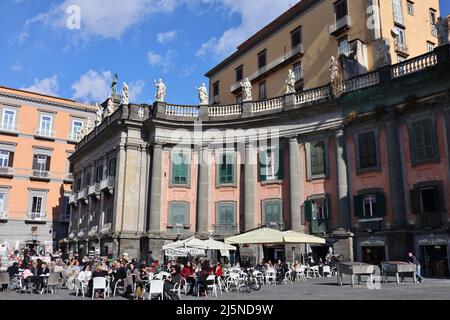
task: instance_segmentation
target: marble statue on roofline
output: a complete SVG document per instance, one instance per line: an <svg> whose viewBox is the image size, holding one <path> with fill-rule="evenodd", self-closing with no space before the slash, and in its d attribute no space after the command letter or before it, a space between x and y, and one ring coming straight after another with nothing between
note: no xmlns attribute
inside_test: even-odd
<svg viewBox="0 0 450 320"><path fill-rule="evenodd" d="M341 95L342 94L343 86L343 80L344 82L342 70L339 59L332 56L329 70L330 74L331 86L333 93L333 95L337 97Z"/></svg>
<svg viewBox="0 0 450 320"><path fill-rule="evenodd" d="M114 77L113 82L111 86L112 95L115 95L117 92L118 76L117 74L114 74Z"/></svg>
<svg viewBox="0 0 450 320"><path fill-rule="evenodd" d="M123 83L122 94L122 104L124 105L128 105L129 103L129 88L126 82Z"/></svg>
<svg viewBox="0 0 450 320"><path fill-rule="evenodd" d="M295 78L295 74L292 69L289 69L289 72L287 80L285 81L286 85L286 94L290 94L295 93L295 84L296 80Z"/></svg>
<svg viewBox="0 0 450 320"><path fill-rule="evenodd" d="M112 96L111 94L108 98L107 105L107 109L105 114L104 115L105 117L111 115L114 111L114 101Z"/></svg>
<svg viewBox="0 0 450 320"><path fill-rule="evenodd" d="M165 101L166 91L166 87L161 78L159 81L154 81L154 84L157 90L156 95L156 101L159 102L163 102Z"/></svg>
<svg viewBox="0 0 450 320"><path fill-rule="evenodd" d="M104 110L102 106L100 104L96 103L96 109L97 107L96 116L96 126L99 126L101 124L103 117Z"/></svg>
<svg viewBox="0 0 450 320"><path fill-rule="evenodd" d="M198 95L200 103L200 105L208 105L208 94L207 89L205 83L201 83L203 84L198 88L196 87L197 92L198 90Z"/></svg>
<svg viewBox="0 0 450 320"><path fill-rule="evenodd" d="M250 80L249 82L249 78L245 78L244 82L240 82L240 84L242 88L244 94L243 101L244 102L252 101L252 86Z"/></svg>
<svg viewBox="0 0 450 320"><path fill-rule="evenodd" d="M439 45L444 45L448 43L450 43L450 15L446 17L439 17L436 24L436 28L438 37L438 41Z"/></svg>

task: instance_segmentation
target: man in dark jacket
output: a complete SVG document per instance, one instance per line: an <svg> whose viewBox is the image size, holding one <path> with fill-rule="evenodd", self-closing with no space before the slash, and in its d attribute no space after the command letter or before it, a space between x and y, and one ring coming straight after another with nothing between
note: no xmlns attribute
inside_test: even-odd
<svg viewBox="0 0 450 320"><path fill-rule="evenodd" d="M409 252L408 255L408 259L409 263L417 265L416 266L416 276L419 282L421 283L423 282L423 278L421 275L421 265L419 261L413 253Z"/></svg>
<svg viewBox="0 0 450 320"><path fill-rule="evenodd" d="M165 280L164 285L164 295L170 300L179 300L179 299L178 295L174 292L172 291L177 283L179 283L181 279L181 271L179 266L175 265L176 266L172 266L170 273L172 274Z"/></svg>

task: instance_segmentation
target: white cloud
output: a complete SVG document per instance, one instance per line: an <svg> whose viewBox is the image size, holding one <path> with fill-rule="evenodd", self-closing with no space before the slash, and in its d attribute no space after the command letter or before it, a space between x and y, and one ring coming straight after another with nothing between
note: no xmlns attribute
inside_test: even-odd
<svg viewBox="0 0 450 320"><path fill-rule="evenodd" d="M162 44L165 44L174 40L177 38L177 32L175 31L171 31L167 32L159 33L157 35L157 41Z"/></svg>
<svg viewBox="0 0 450 320"><path fill-rule="evenodd" d="M20 89L30 91L35 92L52 96L58 96L57 92L59 87L58 82L58 76L56 75L51 76L53 77L41 79L36 79L34 80L34 84L29 87Z"/></svg>
<svg viewBox="0 0 450 320"><path fill-rule="evenodd" d="M67 21L70 15L66 11L68 7L74 5L80 7L81 17L81 28L76 34L87 40L94 36L105 38L112 38L119 39L130 27L143 21L148 15L158 13L169 13L173 11L179 3L177 0L128 0L125 2L122 0L109 0L105 8L105 0L66 0L54 7L47 12L39 14L26 22L26 27L34 23L40 23L57 28L67 29Z"/></svg>
<svg viewBox="0 0 450 320"><path fill-rule="evenodd" d="M140 96L143 90L146 83L142 80L138 80L138 81L131 82L129 85L129 98L131 102L134 102L139 103L138 99L140 99Z"/></svg>
<svg viewBox="0 0 450 320"><path fill-rule="evenodd" d="M113 77L112 71L105 71L100 73L94 70L90 70L83 75L71 86L74 91L73 99L78 100L89 103L94 102L103 102L110 94L110 89Z"/></svg>
<svg viewBox="0 0 450 320"><path fill-rule="evenodd" d="M243 42L249 37L255 33L265 25L272 21L289 8L293 1L291 0L250 0L246 1L236 0L203 0L204 3L212 3L221 5L221 7L231 14L239 14L241 22L239 26L227 30L218 38L214 37L202 44L196 54L199 58L205 56L210 52L217 58L222 58L235 51L237 46Z"/></svg>
<svg viewBox="0 0 450 320"><path fill-rule="evenodd" d="M161 67L164 73L166 73L173 70L175 66L173 60L176 55L175 51L171 49L168 49L164 55L159 54L154 52L155 51L149 51L148 54L148 62L150 66L155 67Z"/></svg>

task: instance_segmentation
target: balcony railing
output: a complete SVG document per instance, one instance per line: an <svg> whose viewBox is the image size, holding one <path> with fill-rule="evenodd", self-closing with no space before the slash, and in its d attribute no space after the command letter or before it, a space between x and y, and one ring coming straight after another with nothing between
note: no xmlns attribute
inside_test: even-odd
<svg viewBox="0 0 450 320"><path fill-rule="evenodd" d="M193 106L173 105L166 105L165 110L165 114L167 115L183 117L198 117L199 115L199 107L197 106Z"/></svg>
<svg viewBox="0 0 450 320"><path fill-rule="evenodd" d="M351 16L347 15L338 20L334 23L330 25L329 30L330 34L333 35L338 35L341 31L346 30L348 30L351 26L351 22L350 17Z"/></svg>
<svg viewBox="0 0 450 320"><path fill-rule="evenodd" d="M67 173L64 178L64 182L72 183L73 181L73 173Z"/></svg>
<svg viewBox="0 0 450 320"><path fill-rule="evenodd" d="M89 186L88 191L88 196L94 196L98 194L99 194L100 190L100 183L96 183L94 184Z"/></svg>
<svg viewBox="0 0 450 320"><path fill-rule="evenodd" d="M82 188L78 193L78 200L87 200L87 197L86 188Z"/></svg>
<svg viewBox="0 0 450 320"><path fill-rule="evenodd" d="M43 221L41 222L46 221L46 217L47 217L46 213L38 212L28 212L26 218L27 221L36 221L38 222Z"/></svg>
<svg viewBox="0 0 450 320"><path fill-rule="evenodd" d="M115 181L115 177L108 177L104 179L100 182L100 190L107 190L112 191L114 188Z"/></svg>
<svg viewBox="0 0 450 320"><path fill-rule="evenodd" d="M343 92L350 92L354 91L379 84L380 80L378 72L373 72L371 73L365 74L348 80L344 82L343 87Z"/></svg>
<svg viewBox="0 0 450 320"><path fill-rule="evenodd" d="M216 224L218 225L214 225L215 232L215 235L235 235L237 232L237 225L233 224Z"/></svg>
<svg viewBox="0 0 450 320"><path fill-rule="evenodd" d="M94 228L93 226L89 232L88 231L88 236L91 237L96 236L98 231L98 226L94 226Z"/></svg>
<svg viewBox="0 0 450 320"><path fill-rule="evenodd" d="M36 179L50 180L50 178L51 176L49 171L39 170L32 170L32 173L31 178Z"/></svg>
<svg viewBox="0 0 450 320"><path fill-rule="evenodd" d="M273 99L265 100L252 103L252 112L259 112L278 109L283 108L283 104L284 100L283 98L275 98Z"/></svg>
<svg viewBox="0 0 450 320"><path fill-rule="evenodd" d="M391 69L391 76L393 79L414 73L418 71L422 70L435 65L438 63L437 56L435 52L431 52L426 54L419 56L409 60L407 60L392 66Z"/></svg>
<svg viewBox="0 0 450 320"><path fill-rule="evenodd" d="M69 196L69 204L73 204L77 202L76 201L78 200L78 194L79 193L75 192L73 194Z"/></svg>
<svg viewBox="0 0 450 320"><path fill-rule="evenodd" d="M246 78L248 78L250 82L256 79L266 73L283 64L287 61L296 56L304 53L304 49L303 44L299 44L283 55L279 57L270 63L259 69L254 73L248 77ZM231 92L233 92L241 87L240 81L232 86L231 87Z"/></svg>
<svg viewBox="0 0 450 320"><path fill-rule="evenodd" d="M38 137L44 138L48 138L52 139L55 138L55 131L53 130L44 129L40 128L37 128L35 131L35 136Z"/></svg>
<svg viewBox="0 0 450 320"><path fill-rule="evenodd" d="M14 175L14 169L9 167L0 167L0 176L6 177L4 176L13 177Z"/></svg>
<svg viewBox="0 0 450 320"><path fill-rule="evenodd" d="M100 234L108 234L111 230L111 225L112 227L111 223L107 223L103 225L100 232L102 233Z"/></svg>
<svg viewBox="0 0 450 320"><path fill-rule="evenodd" d="M237 104L233 105L228 105L214 106L210 106L208 110L209 114L209 116L214 117L229 116L234 115L238 115L242 113L242 109L240 104Z"/></svg>
<svg viewBox="0 0 450 320"><path fill-rule="evenodd" d="M8 220L8 212L0 212L0 220Z"/></svg>
<svg viewBox="0 0 450 320"><path fill-rule="evenodd" d="M16 124L14 123L10 123L4 122L0 124L0 131L15 133L19 132L18 131L18 128Z"/></svg>
<svg viewBox="0 0 450 320"><path fill-rule="evenodd" d="M168 232L172 234L185 234L189 233L191 226L190 224L166 224L167 232Z"/></svg>
<svg viewBox="0 0 450 320"><path fill-rule="evenodd" d="M295 97L295 103L296 105L316 103L324 101L331 99L331 95L330 88L328 85L320 87L316 88L315 88L298 93Z"/></svg>
<svg viewBox="0 0 450 320"><path fill-rule="evenodd" d="M394 41L395 50L398 54L399 53L406 55L409 55L409 49L407 45L405 43L401 43L397 41Z"/></svg>
<svg viewBox="0 0 450 320"><path fill-rule="evenodd" d="M74 142L78 142L78 139L77 134L71 133L70 133L68 137L68 141Z"/></svg>

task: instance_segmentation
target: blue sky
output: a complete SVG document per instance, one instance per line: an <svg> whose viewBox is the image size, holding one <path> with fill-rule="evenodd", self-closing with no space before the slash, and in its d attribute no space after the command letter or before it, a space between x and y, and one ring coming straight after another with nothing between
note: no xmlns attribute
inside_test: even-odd
<svg viewBox="0 0 450 320"><path fill-rule="evenodd" d="M1 0L0 7L3 17L0 21L0 85L31 90L92 103L105 99L114 73L119 74L119 92L124 80L130 86L131 103L153 103L155 90L152 82L161 77L167 85L167 101L182 104L194 104L198 102L195 87L208 80L202 75L225 57L234 51L237 45L294 4L296 0L122 0ZM77 5L81 12L80 29L68 29L67 21L74 23L72 5ZM441 0L441 15L450 15L450 0Z"/></svg>

